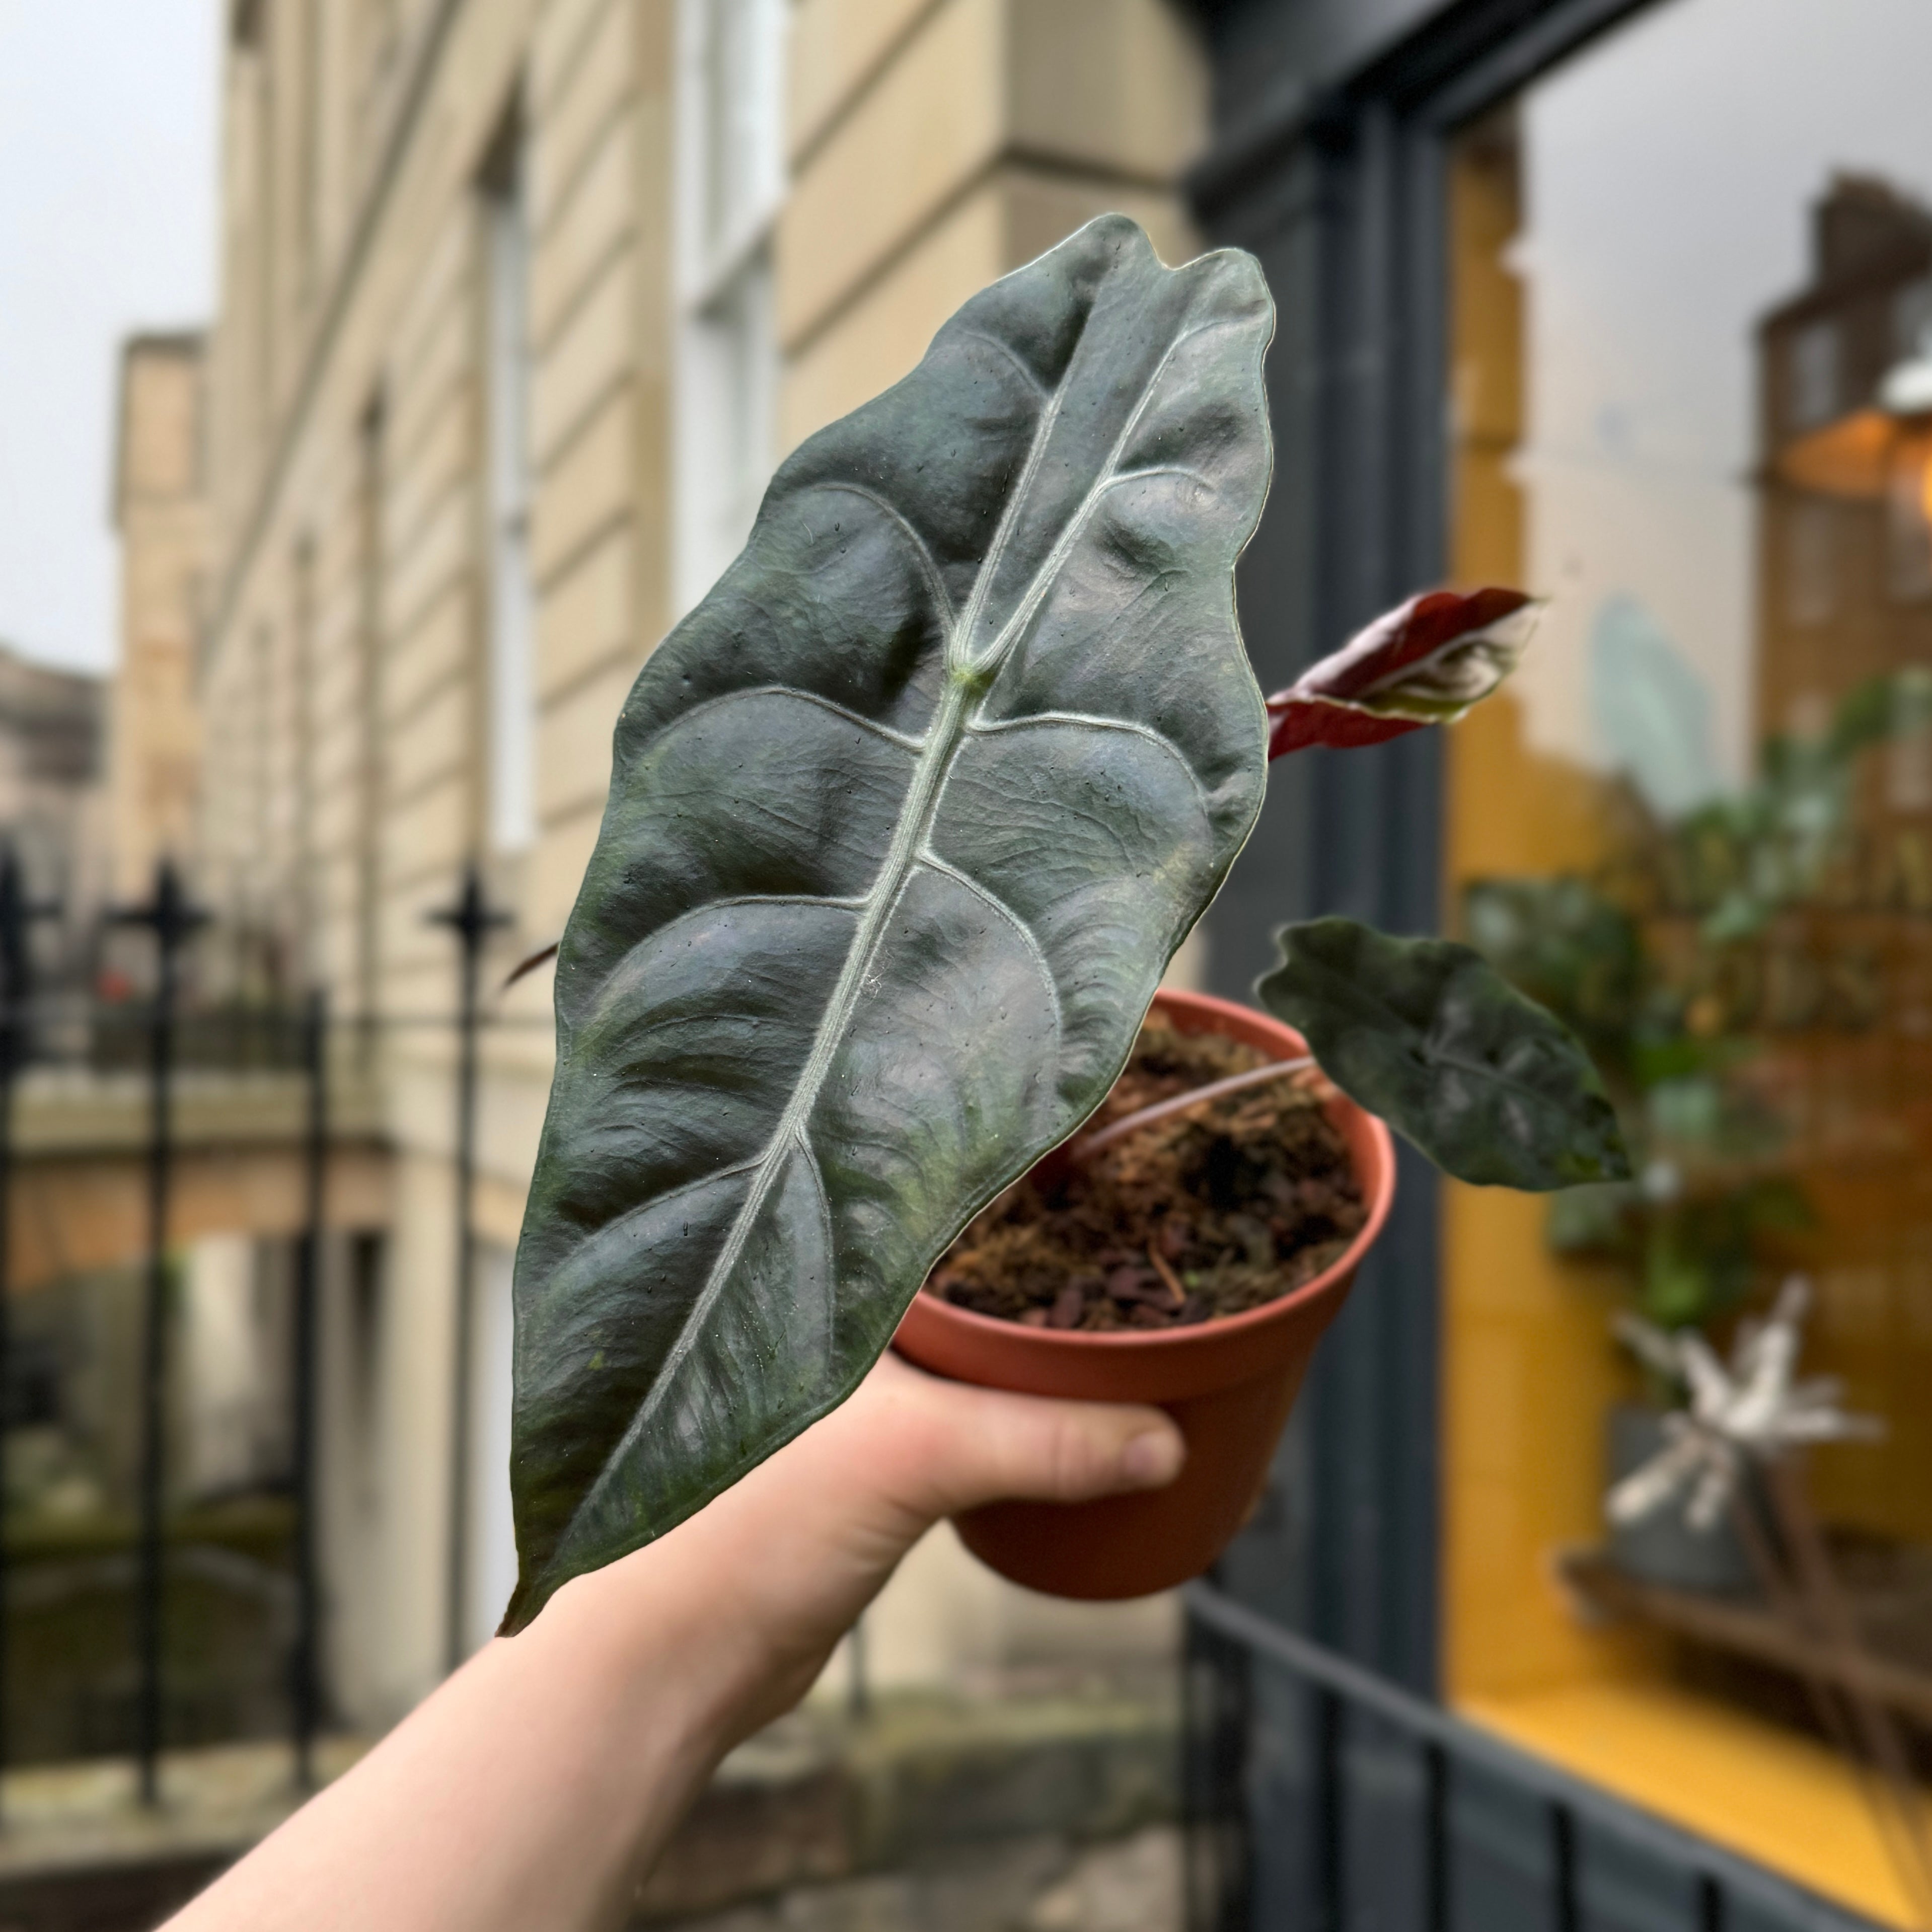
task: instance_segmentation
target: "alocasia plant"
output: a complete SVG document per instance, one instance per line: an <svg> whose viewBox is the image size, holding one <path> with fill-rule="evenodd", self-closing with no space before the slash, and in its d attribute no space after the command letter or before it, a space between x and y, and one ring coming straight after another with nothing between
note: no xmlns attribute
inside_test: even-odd
<svg viewBox="0 0 1932 1932"><path fill-rule="evenodd" d="M1106 217L966 304L904 382L804 443L778 470L742 555L651 657L622 710L604 823L558 956L558 1063L518 1258L512 1480L521 1574L505 1628L521 1628L560 1584L662 1534L848 1394L884 1346L932 1263L970 1215L1094 1110L1122 1068L1159 977L1246 839L1262 796L1267 723L1236 625L1231 571L1258 516L1270 465L1261 368L1273 308L1253 259L1229 251L1167 270L1131 221Z"/></svg>
<svg viewBox="0 0 1932 1932"><path fill-rule="evenodd" d="M521 1574L504 1628L521 1628L561 1584L668 1531L848 1394L883 1348L933 1263L971 1216L1092 1113L1122 1069L1163 969L1212 896L1256 820L1270 752L1368 743L1457 716L1506 675L1521 646L1528 599L1506 590L1414 599L1263 707L1235 623L1232 568L1258 519L1270 464L1261 364L1273 311L1258 264L1231 250L1168 271L1131 221L1107 217L966 304L904 382L804 443L778 470L742 555L647 663L620 714L604 824L558 953L558 1063L518 1258L512 1483ZM1412 1080L1388 1102L1411 1132Z"/></svg>

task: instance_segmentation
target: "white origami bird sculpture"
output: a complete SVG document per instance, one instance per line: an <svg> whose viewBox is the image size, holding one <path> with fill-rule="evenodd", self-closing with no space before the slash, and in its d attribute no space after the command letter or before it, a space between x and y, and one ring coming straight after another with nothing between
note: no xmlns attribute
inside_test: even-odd
<svg viewBox="0 0 1932 1932"><path fill-rule="evenodd" d="M1793 1380L1811 1291L1805 1277L1794 1275L1785 1281L1768 1318L1741 1324L1728 1368L1701 1335L1691 1329L1670 1334L1632 1316L1618 1318L1619 1337L1648 1364L1688 1388L1690 1406L1662 1418L1665 1446L1610 1490L1605 1504L1612 1522L1626 1526L1644 1519L1688 1490L1684 1520L1694 1529L1708 1532L1718 1524L1736 1491L1748 1458L1768 1462L1799 1445L1832 1441L1877 1438L1885 1433L1880 1419L1849 1413L1839 1406L1844 1386L1836 1377Z"/></svg>

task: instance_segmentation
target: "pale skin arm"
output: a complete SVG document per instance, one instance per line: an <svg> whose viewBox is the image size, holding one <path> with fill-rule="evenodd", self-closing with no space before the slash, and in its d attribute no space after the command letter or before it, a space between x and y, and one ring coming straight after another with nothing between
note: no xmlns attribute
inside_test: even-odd
<svg viewBox="0 0 1932 1932"><path fill-rule="evenodd" d="M1001 1497L1076 1501L1172 1480L1183 1456L1178 1431L1156 1410L1000 1394L930 1378L888 1355L850 1400L676 1531L604 1571L566 1586L523 1635L490 1644L345 1774L170 1922L166 1932L596 1932L622 1925L638 1884L724 1753L803 1695L838 1641L918 1538L939 1517Z"/></svg>

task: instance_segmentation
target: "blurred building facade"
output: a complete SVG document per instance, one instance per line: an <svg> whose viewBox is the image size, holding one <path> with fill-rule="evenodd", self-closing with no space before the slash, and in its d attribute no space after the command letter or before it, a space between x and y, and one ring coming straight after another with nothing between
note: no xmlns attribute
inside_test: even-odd
<svg viewBox="0 0 1932 1932"><path fill-rule="evenodd" d="M1170 260L1196 250L1175 184L1204 133L1204 67L1184 15L1154 0L243 0L230 8L224 92L222 305L200 362L187 344L130 347L124 468L130 626L116 796L136 820L122 847L130 878L172 835L196 725L170 653L181 631L147 609L199 608L194 884L230 930L204 970L249 998L321 986L356 1032L392 1168L379 1265L332 1258L325 1330L362 1363L357 1472L336 1467L339 1590L333 1688L345 1715L378 1722L419 1696L443 1668L455 1348L453 1052L448 1028L409 1023L454 1007L451 938L433 920L473 860L505 921L489 954L491 978L559 934L600 822L616 712L649 651L737 550L776 458L910 368L944 317L974 290L1108 208L1135 214ZM510 1265L550 1071L548 972L503 997L486 1041L482 1094L465 1630L482 1640L514 1574L505 1498ZM874 1663L886 1676L926 1676L1060 1638L942 1542L922 1553L876 1622ZM1162 1607L1127 1613L1076 1646L1164 1644L1172 1622ZM225 1248L200 1271L226 1281L237 1263Z"/></svg>

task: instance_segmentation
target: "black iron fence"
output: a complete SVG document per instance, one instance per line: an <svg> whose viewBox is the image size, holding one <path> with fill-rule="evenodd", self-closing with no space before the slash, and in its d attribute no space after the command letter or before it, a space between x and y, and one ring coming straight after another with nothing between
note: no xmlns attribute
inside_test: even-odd
<svg viewBox="0 0 1932 1932"><path fill-rule="evenodd" d="M13 1218L22 1198L19 1113L23 1081L38 1069L63 1067L82 1078L139 1076L146 1087L146 1222L132 1372L122 1378L134 1410L131 1504L42 1521L28 1534L12 1510L0 1538L0 1767L67 1750L131 1750L144 1802L156 1802L164 1747L262 1732L265 1712L277 1706L303 1781L311 1780L316 1734L331 1717L321 1663L323 1594L318 1525L319 1300L330 1220L332 1017L327 998L209 997L186 973L195 936L210 922L171 865L160 865L146 903L109 912L102 922L146 941L145 993L118 972L116 985L34 985L33 926L52 909L32 901L11 851L0 840L0 1461L10 1499L20 1440L59 1409L45 1339L19 1333ZM184 1075L265 1072L299 1084L302 1125L284 1151L300 1163L302 1209L286 1270L285 1457L249 1496L197 1512L170 1490L172 1340L180 1286L180 1232L173 1224L178 1155L177 1111ZM454 1036L458 1218L447 1646L452 1668L464 1652L478 1037L486 1027L504 1024L482 998L483 952L500 924L472 868L434 922L452 930L458 1000L443 1013L347 1018L358 1045L386 1028L436 1029ZM250 1641L275 1654L242 1702L196 1720L179 1676L184 1623L196 1592L252 1594L260 1610ZM29 1707L36 1688L62 1675L46 1655L50 1643L88 1652L97 1682L70 1695L74 1707L57 1725ZM194 1643L212 1652L235 1640L218 1618L196 1610Z"/></svg>
<svg viewBox="0 0 1932 1932"><path fill-rule="evenodd" d="M1190 1932L1877 1932L1870 1922L1636 1807L1296 1635L1205 1584L1188 1592L1189 1917Z"/></svg>

